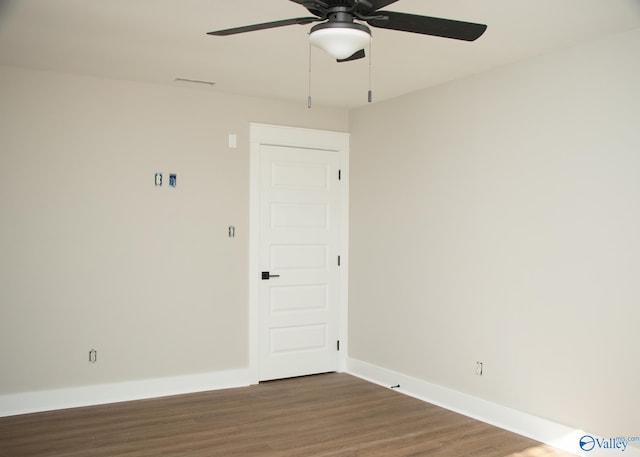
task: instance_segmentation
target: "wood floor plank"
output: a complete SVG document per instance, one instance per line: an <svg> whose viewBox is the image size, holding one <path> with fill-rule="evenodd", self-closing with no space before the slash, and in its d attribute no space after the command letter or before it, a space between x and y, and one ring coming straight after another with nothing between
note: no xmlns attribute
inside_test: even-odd
<svg viewBox="0 0 640 457"><path fill-rule="evenodd" d="M337 457L366 456L404 457L415 456L446 457L567 457L571 455L531 440L345 374L332 374L269 382L254 386L155 399L0 418L0 457L129 457L178 456L182 457L243 456L291 457L296 456Z"/></svg>

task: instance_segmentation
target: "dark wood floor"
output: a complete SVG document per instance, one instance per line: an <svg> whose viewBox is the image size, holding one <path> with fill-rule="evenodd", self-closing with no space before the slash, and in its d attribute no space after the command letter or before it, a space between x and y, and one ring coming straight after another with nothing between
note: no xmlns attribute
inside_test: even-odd
<svg viewBox="0 0 640 457"><path fill-rule="evenodd" d="M0 418L0 457L73 457L240 456L393 456L476 457L569 457L565 453L522 437L345 374L328 374L266 383L256 386L140 401Z"/></svg>

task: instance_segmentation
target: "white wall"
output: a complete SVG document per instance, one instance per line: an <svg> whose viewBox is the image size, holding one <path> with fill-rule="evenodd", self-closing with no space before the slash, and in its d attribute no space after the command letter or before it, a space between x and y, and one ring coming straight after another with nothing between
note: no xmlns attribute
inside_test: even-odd
<svg viewBox="0 0 640 457"><path fill-rule="evenodd" d="M353 111L350 117L351 134L350 357L545 418L606 436L638 436L640 393L640 156L640 29L605 40L539 57L425 91ZM485 362L485 375L475 376L475 361Z"/></svg>
<svg viewBox="0 0 640 457"><path fill-rule="evenodd" d="M249 202L249 121L347 131L348 112L219 94L214 91L157 86L6 68L0 68L0 315L0 395L231 370L248 366L248 224ZM164 172L164 187L154 188L154 173ZM228 149L229 133L238 134L238 149ZM98 363L88 364L88 350L98 350ZM177 189L168 187L169 173L177 173ZM229 224L237 227L235 240L226 235Z"/></svg>

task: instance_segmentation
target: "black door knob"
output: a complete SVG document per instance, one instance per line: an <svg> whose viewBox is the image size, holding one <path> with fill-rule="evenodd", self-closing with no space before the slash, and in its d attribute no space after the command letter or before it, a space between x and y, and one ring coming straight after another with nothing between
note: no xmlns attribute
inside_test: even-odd
<svg viewBox="0 0 640 457"><path fill-rule="evenodd" d="M267 272L263 271L262 274L262 280L268 280L271 278L281 277L279 276L281 275L273 275L269 273L271 272L265 271Z"/></svg>

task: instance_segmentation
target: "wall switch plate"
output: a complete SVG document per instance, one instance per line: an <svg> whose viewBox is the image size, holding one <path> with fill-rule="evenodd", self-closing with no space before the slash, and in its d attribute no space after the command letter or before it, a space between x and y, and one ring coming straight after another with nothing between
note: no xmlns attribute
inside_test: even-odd
<svg viewBox="0 0 640 457"><path fill-rule="evenodd" d="M228 140L228 144L229 148L234 149L238 148L237 147L237 135L235 134L229 134Z"/></svg>
<svg viewBox="0 0 640 457"><path fill-rule="evenodd" d="M156 173L155 176L155 186L162 186L162 173Z"/></svg>
<svg viewBox="0 0 640 457"><path fill-rule="evenodd" d="M483 375L483 362L476 362L476 375L481 376Z"/></svg>

